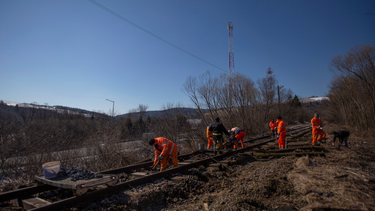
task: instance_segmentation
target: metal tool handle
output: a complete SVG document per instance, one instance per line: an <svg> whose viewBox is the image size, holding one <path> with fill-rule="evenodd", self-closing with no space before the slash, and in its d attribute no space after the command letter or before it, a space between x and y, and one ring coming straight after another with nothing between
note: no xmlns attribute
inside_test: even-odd
<svg viewBox="0 0 375 211"><path fill-rule="evenodd" d="M112 181L116 179L116 177L115 176L111 176L111 180L106 181L98 183L92 184L85 186L87 185L82 185L79 187L83 188L87 188L95 186L104 184Z"/></svg>

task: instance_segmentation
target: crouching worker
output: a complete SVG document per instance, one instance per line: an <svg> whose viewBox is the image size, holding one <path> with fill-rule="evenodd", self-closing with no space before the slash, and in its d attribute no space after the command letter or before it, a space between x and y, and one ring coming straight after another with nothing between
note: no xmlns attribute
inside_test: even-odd
<svg viewBox="0 0 375 211"><path fill-rule="evenodd" d="M345 147L348 147L348 140L350 133L348 131L340 130L338 131L334 131L333 133L334 137L332 143L333 147L335 145L335 141L337 137L339 140L339 142L340 146L343 142L345 143Z"/></svg>
<svg viewBox="0 0 375 211"><path fill-rule="evenodd" d="M235 142L233 144L233 148L236 149L238 148L238 143L240 140L242 148L246 147L245 146L244 143L245 131L242 129L238 127L234 127L227 131L231 134L230 135L235 137Z"/></svg>
<svg viewBox="0 0 375 211"><path fill-rule="evenodd" d="M211 124L211 126L209 126L209 132L212 132L213 137L214 141L215 149L219 151L219 154L221 151L219 150L223 147L224 139L222 136L222 133L225 133L228 137L229 135L229 134L224 126L220 121L220 118L218 117L215 118L215 123ZM215 153L216 155L216 152Z"/></svg>
<svg viewBox="0 0 375 211"><path fill-rule="evenodd" d="M269 124L269 126L271 129L272 133L272 137L275 137L275 130L277 130L278 122L275 122L273 118L272 120Z"/></svg>
<svg viewBox="0 0 375 211"><path fill-rule="evenodd" d="M154 138L149 140L149 144L153 146L154 146L155 153L155 157L154 164L155 166L160 160L161 166L160 172L166 170L169 159L171 158L173 163L174 167L178 167L177 149L178 147L176 144L169 140L162 137L157 137L159 138Z"/></svg>

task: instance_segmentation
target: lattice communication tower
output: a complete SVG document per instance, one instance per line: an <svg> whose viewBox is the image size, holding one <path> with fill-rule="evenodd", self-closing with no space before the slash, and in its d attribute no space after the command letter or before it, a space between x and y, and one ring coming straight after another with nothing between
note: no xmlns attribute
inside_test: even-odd
<svg viewBox="0 0 375 211"><path fill-rule="evenodd" d="M230 77L233 72L234 74L234 60L233 43L233 26L232 22L228 22L229 39L229 75Z"/></svg>
<svg viewBox="0 0 375 211"><path fill-rule="evenodd" d="M231 76L233 72L234 74L234 60L233 43L233 26L232 22L228 22L229 40L229 92L228 90L229 98L229 109L230 115L229 119L230 121L230 125L233 126L232 115L231 116L232 100L231 92L232 86L232 81Z"/></svg>
<svg viewBox="0 0 375 211"><path fill-rule="evenodd" d="M268 79L269 79L274 71L269 67L266 71Z"/></svg>

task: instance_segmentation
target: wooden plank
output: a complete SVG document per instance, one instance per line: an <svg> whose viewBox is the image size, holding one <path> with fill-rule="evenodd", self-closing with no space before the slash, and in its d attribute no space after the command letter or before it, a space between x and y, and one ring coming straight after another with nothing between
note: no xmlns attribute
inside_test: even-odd
<svg viewBox="0 0 375 211"><path fill-rule="evenodd" d="M101 174L104 176L101 178L96 178L88 180L82 180L72 181L70 177L66 176L64 177L60 177L49 179L47 179L43 176L36 176L34 177L35 181L45 184L53 186L62 188L75 190L78 187L76 186L85 185L99 183L103 181L105 181L109 180L112 176L112 175Z"/></svg>
<svg viewBox="0 0 375 211"><path fill-rule="evenodd" d="M135 172L133 173L130 174L137 177L142 177L150 175L150 173L146 172Z"/></svg>
<svg viewBox="0 0 375 211"><path fill-rule="evenodd" d="M310 145L312 145L312 142L308 141L309 142L293 142L289 143L289 147L294 146Z"/></svg>
<svg viewBox="0 0 375 211"><path fill-rule="evenodd" d="M31 198L23 200L22 201L24 209L31 209L38 208L51 204L51 203L43 199L39 198Z"/></svg>
<svg viewBox="0 0 375 211"><path fill-rule="evenodd" d="M323 156L326 154L323 152L300 152L298 153L253 153L253 156L256 157L262 157L260 158L269 157L274 157L291 156L307 156L305 155L314 156Z"/></svg>
<svg viewBox="0 0 375 211"><path fill-rule="evenodd" d="M218 167L222 164L218 163L212 163L208 165L211 167Z"/></svg>
<svg viewBox="0 0 375 211"><path fill-rule="evenodd" d="M292 148L290 147L287 149L283 149L267 150L260 150L257 152L266 153L280 153L291 152L299 149L304 150L308 149L315 150L322 150L325 148L321 147L306 146L302 146L300 147L296 147Z"/></svg>
<svg viewBox="0 0 375 211"><path fill-rule="evenodd" d="M186 165L192 163L190 162L178 162L179 165Z"/></svg>

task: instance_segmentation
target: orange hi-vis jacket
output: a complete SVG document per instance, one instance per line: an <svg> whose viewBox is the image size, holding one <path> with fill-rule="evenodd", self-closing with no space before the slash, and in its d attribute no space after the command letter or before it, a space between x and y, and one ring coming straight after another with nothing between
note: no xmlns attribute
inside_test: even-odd
<svg viewBox="0 0 375 211"><path fill-rule="evenodd" d="M274 121L272 121L269 123L269 128L270 126L271 130L275 130L275 129L278 125L278 123Z"/></svg>
<svg viewBox="0 0 375 211"><path fill-rule="evenodd" d="M208 139L212 139L213 138L212 134L214 133L211 131L209 131L209 125L207 128L207 137Z"/></svg>
<svg viewBox="0 0 375 211"><path fill-rule="evenodd" d="M278 125L277 130L279 134L283 133L286 134L286 129L285 124L283 120L279 120L278 123Z"/></svg>
<svg viewBox="0 0 375 211"><path fill-rule="evenodd" d="M154 147L155 153L155 158L161 155L165 156L163 157L168 157L173 154L177 155L177 150L178 146L176 144L169 140L162 137L157 137L159 138L154 138L155 140L155 149ZM155 159L154 164L156 164L158 160L159 159Z"/></svg>
<svg viewBox="0 0 375 211"><path fill-rule="evenodd" d="M319 131L320 129L318 128L323 126L322 120L319 118L315 118L315 117L311 120L312 128L312 132L313 134L317 134L321 131Z"/></svg>

